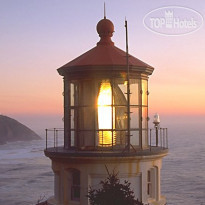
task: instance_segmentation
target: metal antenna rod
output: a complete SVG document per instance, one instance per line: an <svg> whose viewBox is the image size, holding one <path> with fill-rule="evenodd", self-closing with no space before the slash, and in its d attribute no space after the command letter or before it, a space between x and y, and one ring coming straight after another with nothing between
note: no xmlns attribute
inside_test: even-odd
<svg viewBox="0 0 205 205"><path fill-rule="evenodd" d="M104 4L104 19L106 19L106 10L105 1Z"/></svg>
<svg viewBox="0 0 205 205"><path fill-rule="evenodd" d="M125 21L126 37L126 56L127 72L127 131L128 129L127 135L128 139L127 137L127 146L129 152L130 150L130 135L131 137L130 132L130 87L129 72L129 59L128 44L128 32L127 21L125 17Z"/></svg>

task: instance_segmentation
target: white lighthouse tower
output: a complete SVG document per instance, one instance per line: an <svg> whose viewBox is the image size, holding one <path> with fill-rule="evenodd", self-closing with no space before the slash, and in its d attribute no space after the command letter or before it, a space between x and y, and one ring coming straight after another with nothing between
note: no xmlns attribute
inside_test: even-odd
<svg viewBox="0 0 205 205"><path fill-rule="evenodd" d="M57 146L51 147L45 149L45 155L52 160L52 167L54 174L55 189L53 197L49 199L47 203L51 205L88 205L89 202L86 196L90 186L95 187L99 187L99 182L107 177L107 173L105 165L110 172L114 170L119 173L119 178L128 180L131 184L131 188L134 190L135 198L142 202L157 205L162 205L166 204L166 199L161 195L160 184L160 172L162 164L162 158L167 155L168 151L167 140L167 130L159 127L159 119L153 119L157 123L153 131L148 128L148 78L152 73L154 68L134 57L116 47L111 39L114 31L114 26L112 22L105 18L99 21L97 25L97 31L100 37L100 40L95 47L58 69L59 74L64 77L64 147ZM54 129L54 134L59 130Z"/></svg>

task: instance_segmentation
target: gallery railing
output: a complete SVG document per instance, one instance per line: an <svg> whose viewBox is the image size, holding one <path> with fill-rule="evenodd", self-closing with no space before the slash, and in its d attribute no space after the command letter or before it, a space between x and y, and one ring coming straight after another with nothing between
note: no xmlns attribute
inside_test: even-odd
<svg viewBox="0 0 205 205"><path fill-rule="evenodd" d="M166 128L154 128L149 130L149 144L150 150L155 147L161 147L163 149L168 149L168 129Z"/></svg>
<svg viewBox="0 0 205 205"><path fill-rule="evenodd" d="M48 129L44 130L46 131L46 151L48 147L52 147L57 149L55 150L57 150L59 146L62 146L64 142L63 143L64 137L63 138L64 133L64 129L62 128L50 128L52 129ZM52 136L51 140L50 137L49 133L53 134L52 135Z"/></svg>
<svg viewBox="0 0 205 205"><path fill-rule="evenodd" d="M149 129L148 137L147 142L148 140L148 147L150 151L153 151L159 149L168 149L168 129L166 128L152 128L154 129ZM64 129L62 128L54 128L50 129L46 129L46 151L48 147L53 148L55 148L55 152L56 150L57 152L59 147L64 147ZM118 138L119 144L124 144L124 148L126 146L125 142L127 141L125 140L121 140L120 142ZM140 150L140 146L139 145L139 149L133 146L133 150L135 151ZM107 151L115 147L112 145Z"/></svg>

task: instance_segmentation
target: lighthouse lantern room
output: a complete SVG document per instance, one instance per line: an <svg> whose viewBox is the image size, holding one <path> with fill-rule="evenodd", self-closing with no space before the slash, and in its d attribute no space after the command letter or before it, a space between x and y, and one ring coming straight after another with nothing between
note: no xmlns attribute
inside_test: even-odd
<svg viewBox="0 0 205 205"><path fill-rule="evenodd" d="M118 172L120 179L130 181L136 198L144 203L163 205L166 203L166 199L161 195L160 184L160 174L162 158L167 155L168 151L167 140L167 129L157 126L156 131L148 128L148 97L149 93L148 88L148 78L152 73L154 68L132 56L120 49L115 46L111 39L114 31L114 26L112 22L105 18L99 21L97 25L97 31L100 37L100 40L95 47L58 69L59 74L64 78L64 147L53 146L45 149L45 155L52 160L52 167L54 174L54 178L55 185L54 196L48 200L48 204L77 205L85 205L89 204L88 198L86 197L89 187L100 187L99 182L107 177L107 168L110 172L114 171ZM54 129L54 136L57 130L58 129Z"/></svg>

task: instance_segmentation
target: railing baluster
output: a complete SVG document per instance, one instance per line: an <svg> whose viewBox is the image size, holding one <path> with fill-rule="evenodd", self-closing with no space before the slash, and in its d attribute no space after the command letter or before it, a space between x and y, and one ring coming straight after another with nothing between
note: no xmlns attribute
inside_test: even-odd
<svg viewBox="0 0 205 205"><path fill-rule="evenodd" d="M151 135L152 129L150 129L150 152L151 150L151 144L152 146L151 139Z"/></svg>
<svg viewBox="0 0 205 205"><path fill-rule="evenodd" d="M163 139L162 132L162 128L160 128L160 147L162 147L162 137Z"/></svg>
<svg viewBox="0 0 205 205"><path fill-rule="evenodd" d="M47 149L47 137L48 139L47 132L48 130L46 128L46 151Z"/></svg>
<svg viewBox="0 0 205 205"><path fill-rule="evenodd" d="M163 128L163 147L165 150L166 145L165 147L166 140L165 142L165 128Z"/></svg>
<svg viewBox="0 0 205 205"><path fill-rule="evenodd" d="M55 139L56 141L55 132L55 127L54 130L54 149L56 144Z"/></svg>
<svg viewBox="0 0 205 205"><path fill-rule="evenodd" d="M56 152L58 149L58 128L56 131Z"/></svg>

